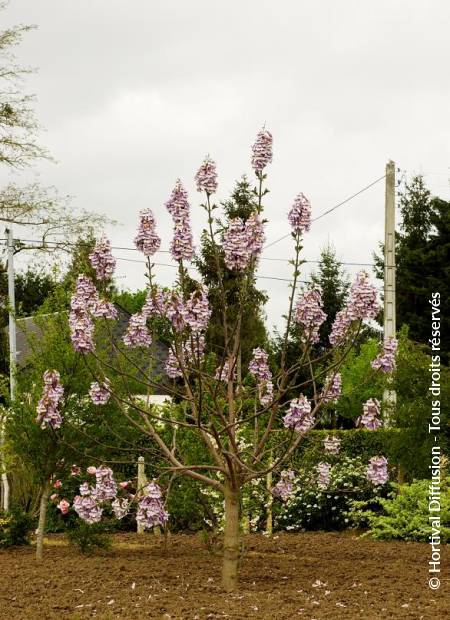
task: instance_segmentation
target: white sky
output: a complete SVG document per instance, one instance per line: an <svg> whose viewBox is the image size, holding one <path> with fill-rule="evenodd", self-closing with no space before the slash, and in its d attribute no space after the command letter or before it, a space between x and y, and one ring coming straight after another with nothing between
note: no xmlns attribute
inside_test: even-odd
<svg viewBox="0 0 450 620"><path fill-rule="evenodd" d="M32 172L16 175L14 181L37 179L45 185L55 185L62 194L73 194L75 205L107 214L121 224L107 231L114 245L131 247L139 210L149 206L156 214L164 250L169 247L171 228L164 204L177 177L182 179L190 193L197 239L204 223L192 177L207 152L217 161L220 184L219 198L227 198L236 178L250 172L250 146L264 121L274 136L274 161L269 170L270 193L266 201L268 243L290 231L285 217L297 192L302 191L311 199L314 217L382 175L390 157L406 173L423 172L433 193L450 200L449 57L450 3L446 0L311 1L295 0L162 1L127 0L13 0L1 16L4 26L19 22L38 24L16 51L20 62L40 69L27 80L27 91L37 93L37 116L46 130L41 139L59 163L39 163ZM323 245L331 241L342 261L368 263L383 237L384 186L380 183L313 226L305 242L304 258L317 259ZM267 307L269 325L278 323L286 308L287 282L259 280L271 297ZM145 282L140 264L118 261L119 283L126 288L142 287ZM281 262L261 261L260 275L289 278L289 266ZM290 243L288 239L266 250L264 257L290 258ZM160 283L169 284L175 269L159 267ZM137 259L136 252L117 251L116 256ZM169 256L161 253L157 259L167 264Z"/></svg>

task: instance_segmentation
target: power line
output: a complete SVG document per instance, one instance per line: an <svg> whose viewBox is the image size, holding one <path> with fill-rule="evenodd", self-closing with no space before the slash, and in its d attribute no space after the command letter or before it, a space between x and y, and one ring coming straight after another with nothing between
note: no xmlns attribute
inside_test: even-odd
<svg viewBox="0 0 450 620"><path fill-rule="evenodd" d="M362 266L373 267L376 263L347 261L342 261L338 261L341 265L350 266ZM290 263L292 259L284 258L264 257L260 257L260 261L279 262ZM138 248L121 246L111 246L111 249L115 250L130 251L139 251ZM20 243L40 243L40 240L36 239L14 239ZM304 259L303 263L323 264L324 261L317 259ZM63 242L47 241L44 244L56 246L62 245ZM171 252L167 250L159 250L155 253L163 253L168 254ZM69 242L64 242L64 245L75 246L78 244ZM119 260L127 260L132 263L134 259L128 259L122 258ZM155 265L168 266L161 263L154 263ZM133 262L141 263L146 261L137 260ZM0 239L0 242L4 242L6 239ZM34 249L42 249L40 246Z"/></svg>
<svg viewBox="0 0 450 620"><path fill-rule="evenodd" d="M327 210L315 218L310 221L314 222L329 214L350 201L370 188L385 178L385 174L380 177L354 194L350 196L341 202ZM272 242L266 245L263 249L266 249L272 246L290 236L291 236L291 233L287 233L287 234Z"/></svg>

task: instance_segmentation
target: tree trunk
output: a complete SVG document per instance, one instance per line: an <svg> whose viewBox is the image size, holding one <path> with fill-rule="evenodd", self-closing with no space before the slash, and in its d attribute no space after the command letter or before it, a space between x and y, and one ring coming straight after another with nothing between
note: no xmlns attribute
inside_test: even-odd
<svg viewBox="0 0 450 620"><path fill-rule="evenodd" d="M45 485L42 491L40 502L39 517L38 527L37 531L36 548L36 558L39 562L43 557L43 544L44 534L46 522L46 517L48 501L50 490L49 485Z"/></svg>
<svg viewBox="0 0 450 620"><path fill-rule="evenodd" d="M231 487L228 483L225 488L225 513L224 536L222 573L222 585L226 592L231 592L237 588L240 545L239 520L239 491Z"/></svg>

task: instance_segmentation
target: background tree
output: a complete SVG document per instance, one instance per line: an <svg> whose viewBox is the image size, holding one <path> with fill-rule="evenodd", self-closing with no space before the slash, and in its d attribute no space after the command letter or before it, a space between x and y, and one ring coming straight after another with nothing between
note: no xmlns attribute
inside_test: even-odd
<svg viewBox="0 0 450 620"><path fill-rule="evenodd" d="M209 231L205 230L201 238L200 255L195 262L203 281L208 287L212 314L208 329L207 339L209 350L222 356L224 338L222 317L223 309L223 302L214 246ZM242 318L241 332L242 336L241 345L241 362L244 366L249 363L254 347L266 343L267 337L263 309L267 299L267 294L256 287L256 279L254 275L248 285L247 306ZM247 178L243 176L241 180L237 182L229 200L222 202L223 214L227 221L236 217L246 221L254 210L257 203L257 197ZM225 263L223 251L219 251L219 263L223 286L229 311L228 318L230 326L234 324L238 310L241 281L236 271L228 268ZM214 222L218 229L223 231L227 223L217 217Z"/></svg>
<svg viewBox="0 0 450 620"><path fill-rule="evenodd" d="M450 342L448 313L444 307L448 299L449 285L450 237L449 233L450 203L438 198L433 198L421 175L416 175L405 185L405 189L400 195L400 231L396 232L396 278L397 324L400 329L404 324L409 326L409 336L412 340L427 344L430 336L430 296L433 291L441 291L442 351L448 352ZM383 280L384 259L375 255L377 277Z"/></svg>
<svg viewBox="0 0 450 620"><path fill-rule="evenodd" d="M336 252L333 246L329 244L321 250L320 258L320 262L317 272L312 273L310 278L312 283L320 286L322 291L323 309L327 317L321 326L319 331L320 337L318 347L324 351L330 348L329 336L331 332L331 328L337 314L343 307L345 303L350 285L348 275L340 262L336 256Z"/></svg>

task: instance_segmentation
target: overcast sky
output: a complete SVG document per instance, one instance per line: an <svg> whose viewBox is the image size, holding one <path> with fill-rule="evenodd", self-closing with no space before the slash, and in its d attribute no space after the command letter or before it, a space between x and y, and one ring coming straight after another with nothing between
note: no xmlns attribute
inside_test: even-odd
<svg viewBox="0 0 450 620"><path fill-rule="evenodd" d="M432 192L450 200L449 57L450 3L446 0L271 1L137 0L11 0L9 8L0 15L4 26L19 22L36 24L38 28L27 35L16 53L20 62L40 69L27 80L27 90L37 94L37 116L47 132L41 138L59 163L39 163L33 172L21 175L25 181L33 175L44 184L56 186L61 193L74 195L74 205L104 213L120 223L107 231L116 246L132 246L139 210L149 206L156 213L164 250L169 247L171 226L164 206L176 178L180 177L190 192L195 232L200 233L204 220L192 177L207 152L217 161L220 185L219 198L227 198L237 177L250 172L250 147L264 122L274 137L274 160L269 170L270 193L266 201L268 243L289 232L286 215L296 194L302 190L310 199L315 217L384 174L386 161L391 159L408 174L423 172ZM331 241L342 261L368 263L383 236L384 187L382 181L313 226L305 241L305 259L318 259L322 247ZM263 279L258 282L271 295L267 309L269 324L279 323L288 295L287 282ZM141 265L120 260L118 264L119 285L132 289L145 284ZM263 276L289 278L289 264L262 260L259 272ZM265 250L264 258L289 258L292 252L289 239ZM166 285L174 276L174 269L159 266L159 280ZM137 252L117 251L116 257L138 259ZM157 262L170 263L168 254L158 254Z"/></svg>

